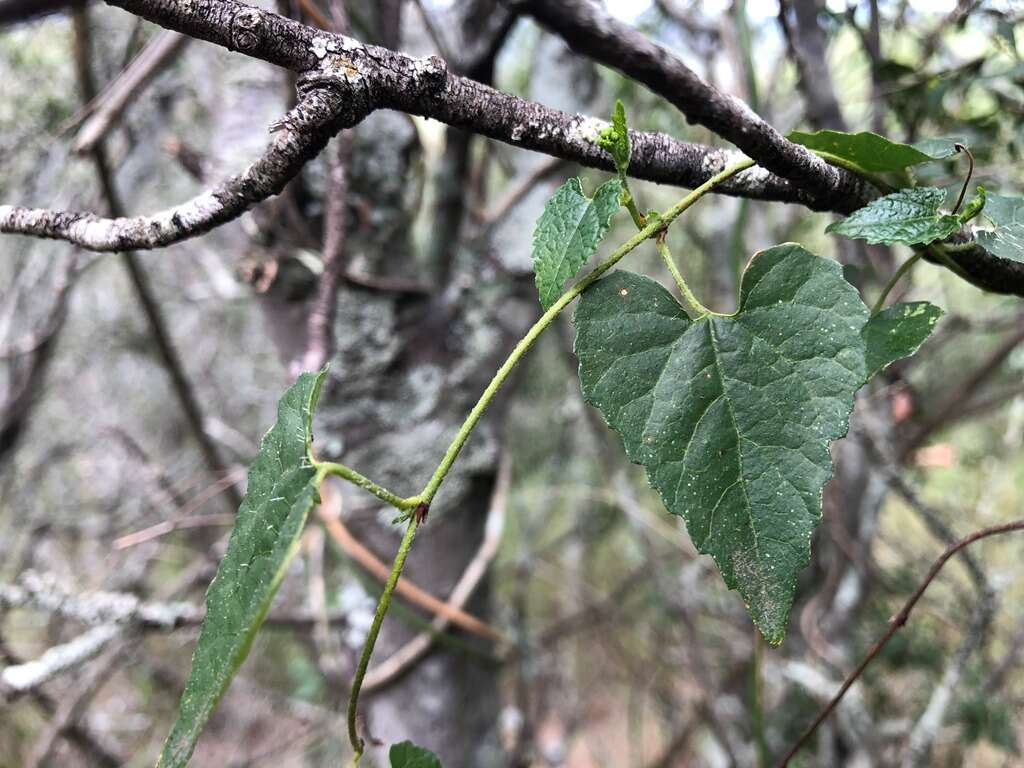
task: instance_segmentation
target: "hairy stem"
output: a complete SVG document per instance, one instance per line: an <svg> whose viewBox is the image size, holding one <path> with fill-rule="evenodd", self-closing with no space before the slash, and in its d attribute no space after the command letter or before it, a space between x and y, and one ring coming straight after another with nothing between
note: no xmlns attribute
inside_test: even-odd
<svg viewBox="0 0 1024 768"><path fill-rule="evenodd" d="M624 204L638 230L642 230L648 223L645 215L639 210L634 196L629 186L625 173L621 173L620 178L623 184L624 194Z"/></svg>
<svg viewBox="0 0 1024 768"><path fill-rule="evenodd" d="M928 247L935 256L953 273L965 281L977 286L979 284L973 279L951 258L944 244L939 242L935 242L928 246Z"/></svg>
<svg viewBox="0 0 1024 768"><path fill-rule="evenodd" d="M415 508L420 501L418 497L404 498L384 488L358 472L340 463L326 462L315 462L319 474L315 481L318 486L327 475L335 475L367 491L392 506L402 511L406 511Z"/></svg>
<svg viewBox="0 0 1024 768"><path fill-rule="evenodd" d="M830 164L847 170L863 178L869 182L884 194L888 194L897 190L888 183L879 175L866 170L856 163L850 160L822 150L810 150L815 154Z"/></svg>

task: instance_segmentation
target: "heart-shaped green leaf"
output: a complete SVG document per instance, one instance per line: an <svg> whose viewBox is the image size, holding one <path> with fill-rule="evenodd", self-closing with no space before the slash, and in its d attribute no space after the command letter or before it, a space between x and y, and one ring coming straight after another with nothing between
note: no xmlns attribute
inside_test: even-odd
<svg viewBox="0 0 1024 768"><path fill-rule="evenodd" d="M596 250L609 227L611 217L619 207L623 185L618 178L608 181L598 189L593 199L584 196L581 180L572 177L554 193L537 222L533 240L533 258L536 283L542 306L547 309L560 297L565 282L574 276Z"/></svg>
<svg viewBox="0 0 1024 768"><path fill-rule="evenodd" d="M866 348L867 374L869 378L896 360L913 355L930 335L943 311L930 303L923 302L899 303L887 308L869 320L862 332Z"/></svg>
<svg viewBox="0 0 1024 768"><path fill-rule="evenodd" d="M865 240L870 243L884 243L927 244L947 237L959 229L962 222L957 216L938 212L945 199L945 192L939 188L922 187L905 189L875 200L843 220L832 223L826 228L826 232L841 234L851 238Z"/></svg>
<svg viewBox="0 0 1024 768"><path fill-rule="evenodd" d="M179 715L164 746L157 768L178 768L187 765L203 727L247 655L296 548L307 516L319 499L310 453L312 417L326 369L316 374L304 372L279 401L277 421L264 437L257 457L249 468L247 494L241 505L228 547L206 595L207 611L193 657L191 673L181 700Z"/></svg>
<svg viewBox="0 0 1024 768"><path fill-rule="evenodd" d="M772 645L783 641L798 572L808 564L811 533L821 517L821 492L832 471L828 442L845 434L855 394L867 377L863 328L869 316L855 289L843 279L839 264L813 255L794 243L757 253L743 274L739 310L732 316L708 315L693 321L662 286L648 278L619 270L585 291L574 314L579 373L584 396L622 437L629 459L642 465L670 512L683 516L696 547L714 558L728 587L739 590L757 627Z"/></svg>
<svg viewBox="0 0 1024 768"><path fill-rule="evenodd" d="M392 746L389 751L389 759L391 768L442 768L439 759L430 751L414 745L408 740Z"/></svg>
<svg viewBox="0 0 1024 768"><path fill-rule="evenodd" d="M976 241L993 255L1017 261L1024 261L1024 198L998 195L988 195L983 213L995 226L994 230L977 230Z"/></svg>
<svg viewBox="0 0 1024 768"><path fill-rule="evenodd" d="M936 144L932 146L926 145L922 147L895 142L872 132L849 133L831 130L822 130L812 133L793 131L787 137L793 142L848 162L869 173L897 172L912 166L949 156L953 151L951 141L935 140Z"/></svg>

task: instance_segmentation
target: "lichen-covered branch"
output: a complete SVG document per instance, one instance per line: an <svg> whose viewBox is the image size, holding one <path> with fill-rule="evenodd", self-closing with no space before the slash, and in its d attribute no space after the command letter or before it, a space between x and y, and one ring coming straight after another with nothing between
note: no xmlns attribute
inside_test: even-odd
<svg viewBox="0 0 1024 768"><path fill-rule="evenodd" d="M272 139L264 154L240 175L230 177L217 187L186 202L150 216L106 218L89 213L44 210L5 205L0 207L0 232L21 234L64 240L94 251L118 251L163 247L206 232L240 215L255 204L279 192L340 128L357 123L367 114L365 107L356 101L339 99L329 88L314 88L306 92L296 106L272 128Z"/></svg>
<svg viewBox="0 0 1024 768"><path fill-rule="evenodd" d="M279 191L341 128L353 126L376 109L394 109L430 118L516 146L593 167L613 170L609 156L593 141L606 122L564 112L502 92L453 72L439 57L417 58L335 34L232 0L106 0L112 4L175 31L226 47L299 73L305 96L283 122L263 157L242 174L184 204L152 216L110 220L88 214L0 206L0 231L61 239L98 251L156 248L211 230ZM586 0L549 3L538 0L505 0L514 10L530 14L565 38L576 49L631 76L674 104L692 121L699 122L730 141L759 163L716 187L716 193L801 204L811 209L847 213L865 204L873 194L867 183L792 143L741 102L703 82L674 55ZM680 141L662 134L632 132L631 176L694 189L741 158L740 153ZM959 250L950 256L975 285L991 291L1024 295L1024 265L995 257L980 248Z"/></svg>
<svg viewBox="0 0 1024 768"><path fill-rule="evenodd" d="M768 170L814 192L815 196L837 212L848 212L862 205L867 194L864 182L853 174L828 164L808 150L789 141L740 100L704 82L672 52L652 41L636 29L612 17L601 7L590 0L563 0L556 3L543 0L505 0L508 5L531 16L564 39L573 49L599 62L618 69L672 103L692 122L701 124L734 144Z"/></svg>
<svg viewBox="0 0 1024 768"><path fill-rule="evenodd" d="M92 250L108 251L162 247L205 232L241 214L251 206L279 192L340 128L355 125L374 109L393 108L428 117L517 146L591 166L612 170L608 156L593 141L605 122L560 111L507 94L450 72L440 58L419 59L322 31L231 0L196 0L187 4L158 0L111 0L113 4L177 31L210 41L301 73L309 89L297 107L279 123L273 139L262 157L241 175L231 177L214 189L187 202L150 216L108 219L84 213L0 206L0 231L66 240ZM631 173L639 178L693 188L738 159L737 153L684 142L656 133L634 133ZM719 192L763 199L801 203L815 209L823 205L796 185L762 170L752 169L722 185Z"/></svg>
<svg viewBox="0 0 1024 768"><path fill-rule="evenodd" d="M112 624L105 624L92 628L70 641L50 648L38 658L21 664L5 667L0 673L0 696L6 697L30 691L68 670L78 666L94 658L115 638L123 632L123 627Z"/></svg>

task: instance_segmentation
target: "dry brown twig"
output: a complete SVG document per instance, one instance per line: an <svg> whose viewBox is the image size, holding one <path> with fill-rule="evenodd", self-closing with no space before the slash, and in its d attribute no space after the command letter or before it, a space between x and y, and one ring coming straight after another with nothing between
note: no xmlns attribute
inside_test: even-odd
<svg viewBox="0 0 1024 768"><path fill-rule="evenodd" d="M73 151L79 154L87 154L93 151L98 145L120 121L125 111L141 94L163 69L171 65L191 38L173 31L161 31L138 55L100 94L90 100L84 108L89 114L79 130L73 145Z"/></svg>
<svg viewBox="0 0 1024 768"><path fill-rule="evenodd" d="M785 768L793 757L802 749L843 698L850 688L891 639L906 623L914 607L948 560L966 547L984 538L1014 532L1024 531L1024 519L980 529L950 545L934 563L923 580L901 609L890 621L888 629L869 650L853 672L848 676L837 693L778 764L779 768Z"/></svg>

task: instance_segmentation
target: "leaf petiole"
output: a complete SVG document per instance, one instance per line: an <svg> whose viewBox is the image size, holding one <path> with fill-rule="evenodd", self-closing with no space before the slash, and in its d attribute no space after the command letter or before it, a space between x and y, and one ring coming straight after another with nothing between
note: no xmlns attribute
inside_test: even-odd
<svg viewBox="0 0 1024 768"><path fill-rule="evenodd" d="M402 511L407 511L415 508L420 502L419 497L404 498L384 488L358 472L340 463L328 462L319 462L313 461L317 470L316 481L317 487L327 475L337 476L367 491L388 504Z"/></svg>
<svg viewBox="0 0 1024 768"><path fill-rule="evenodd" d="M675 263L664 237L665 230L656 238L656 247L659 254L672 276L684 298L698 317L721 314L712 311L703 305L689 287Z"/></svg>
<svg viewBox="0 0 1024 768"><path fill-rule="evenodd" d="M921 250L916 252L901 265L892 276L883 289L879 297L872 308L871 314L872 318L880 313L890 292L899 281L910 269L915 264L924 256L925 251Z"/></svg>

